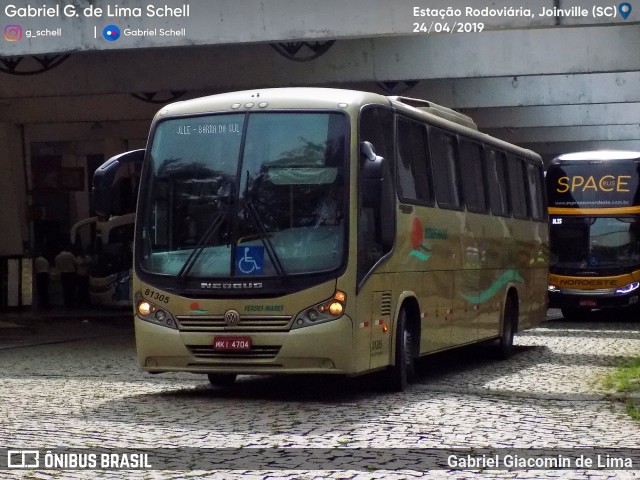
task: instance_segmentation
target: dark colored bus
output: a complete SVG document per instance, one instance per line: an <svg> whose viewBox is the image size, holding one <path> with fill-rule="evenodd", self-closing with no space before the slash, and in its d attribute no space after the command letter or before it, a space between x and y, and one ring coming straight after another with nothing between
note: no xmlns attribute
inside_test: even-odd
<svg viewBox="0 0 640 480"><path fill-rule="evenodd" d="M564 154L554 159L548 168L546 180L549 203L550 233L550 260L549 303L551 308L561 308L565 318L579 317L594 309L627 307L638 305L640 283L640 152L624 151L593 151Z"/></svg>

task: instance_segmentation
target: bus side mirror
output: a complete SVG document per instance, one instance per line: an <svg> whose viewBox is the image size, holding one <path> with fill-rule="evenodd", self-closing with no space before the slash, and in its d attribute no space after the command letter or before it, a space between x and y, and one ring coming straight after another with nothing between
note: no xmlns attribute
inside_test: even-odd
<svg viewBox="0 0 640 480"><path fill-rule="evenodd" d="M376 155L375 149L371 143L367 141L360 142L361 166L362 194L363 206L367 208L374 208L378 206L382 195L382 181L384 177L384 158L380 156Z"/></svg>

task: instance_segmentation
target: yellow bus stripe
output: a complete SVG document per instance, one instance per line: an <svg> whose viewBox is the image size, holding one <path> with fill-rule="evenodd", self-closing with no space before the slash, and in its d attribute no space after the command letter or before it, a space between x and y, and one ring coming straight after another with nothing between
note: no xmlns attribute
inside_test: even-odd
<svg viewBox="0 0 640 480"><path fill-rule="evenodd" d="M623 214L631 214L640 213L640 206L634 206L632 207L604 208L569 208L549 207L548 212L552 215L600 215Z"/></svg>

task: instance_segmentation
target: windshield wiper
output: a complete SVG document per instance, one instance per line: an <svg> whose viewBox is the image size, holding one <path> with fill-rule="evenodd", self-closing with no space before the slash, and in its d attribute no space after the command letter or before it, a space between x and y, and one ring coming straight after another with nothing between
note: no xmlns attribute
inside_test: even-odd
<svg viewBox="0 0 640 480"><path fill-rule="evenodd" d="M225 215L219 212L218 212L205 232L199 240L176 276L176 281L183 284L195 263L204 250L206 242L217 232L225 219Z"/></svg>
<svg viewBox="0 0 640 480"><path fill-rule="evenodd" d="M245 206L258 230L259 238L260 238L275 269L278 276L284 279L287 277L279 257L269 237L269 235L250 197L246 197L249 199L245 202Z"/></svg>

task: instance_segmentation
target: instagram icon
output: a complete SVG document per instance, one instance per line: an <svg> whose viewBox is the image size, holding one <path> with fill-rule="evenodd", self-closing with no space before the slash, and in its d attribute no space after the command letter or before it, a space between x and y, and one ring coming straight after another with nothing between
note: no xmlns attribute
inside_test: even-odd
<svg viewBox="0 0 640 480"><path fill-rule="evenodd" d="M17 42L21 40L23 34L21 25L14 24L5 26L4 31L4 39L9 42Z"/></svg>

